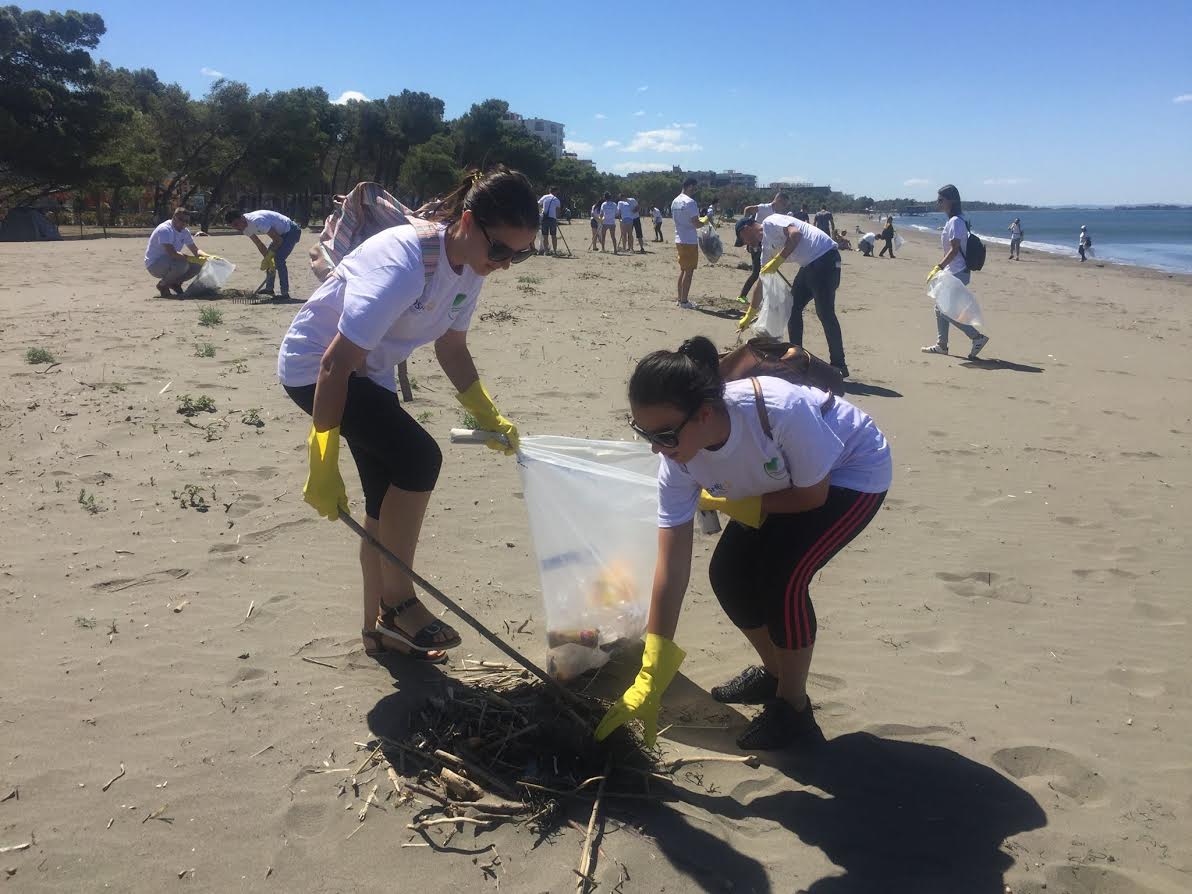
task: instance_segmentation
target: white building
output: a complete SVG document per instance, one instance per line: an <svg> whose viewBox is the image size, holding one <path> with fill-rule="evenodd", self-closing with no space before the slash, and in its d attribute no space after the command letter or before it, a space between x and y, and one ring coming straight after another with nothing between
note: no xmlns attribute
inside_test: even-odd
<svg viewBox="0 0 1192 894"><path fill-rule="evenodd" d="M508 112L505 117L505 121L517 124L529 133L540 138L549 145L556 156L562 155L564 148L564 124L539 118L527 118L512 112Z"/></svg>

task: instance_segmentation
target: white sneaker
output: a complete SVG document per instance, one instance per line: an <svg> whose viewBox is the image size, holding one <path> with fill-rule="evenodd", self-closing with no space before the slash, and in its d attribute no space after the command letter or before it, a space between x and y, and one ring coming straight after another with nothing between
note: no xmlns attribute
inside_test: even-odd
<svg viewBox="0 0 1192 894"><path fill-rule="evenodd" d="M982 335L972 341L972 347L967 359L971 360L976 359L981 350L987 345L990 340L988 336Z"/></svg>
<svg viewBox="0 0 1192 894"><path fill-rule="evenodd" d="M689 301L680 301L682 302L677 302L676 306L681 309L695 309L699 306Z"/></svg>
<svg viewBox="0 0 1192 894"><path fill-rule="evenodd" d="M921 350L923 353L948 355L948 351L947 347L937 343L933 345L922 347Z"/></svg>

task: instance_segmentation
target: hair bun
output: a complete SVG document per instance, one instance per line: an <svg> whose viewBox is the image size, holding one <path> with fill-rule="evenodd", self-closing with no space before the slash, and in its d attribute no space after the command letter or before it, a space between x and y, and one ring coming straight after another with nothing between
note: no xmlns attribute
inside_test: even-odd
<svg viewBox="0 0 1192 894"><path fill-rule="evenodd" d="M718 373L719 369L719 356L715 345L707 338L703 336L696 336L685 341L676 352L686 357L696 364L710 371Z"/></svg>

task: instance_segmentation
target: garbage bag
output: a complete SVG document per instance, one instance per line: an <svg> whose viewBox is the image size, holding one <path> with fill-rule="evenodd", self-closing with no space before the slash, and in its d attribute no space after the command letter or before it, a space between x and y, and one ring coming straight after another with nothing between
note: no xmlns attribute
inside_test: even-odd
<svg viewBox="0 0 1192 894"><path fill-rule="evenodd" d="M942 271L931 278L928 287L928 293L941 313L950 319L960 323L971 325L979 329L984 327L980 308L972 292L956 277L948 271Z"/></svg>
<svg viewBox="0 0 1192 894"><path fill-rule="evenodd" d="M895 250L901 250L901 249L905 242L904 238L900 235L896 233L893 239L893 246Z"/></svg>
<svg viewBox="0 0 1192 894"><path fill-rule="evenodd" d="M548 436L522 436L518 462L543 595L548 652L547 671L563 681L605 664L618 647L637 642L646 630L656 556L657 528L657 459L645 442L589 440Z"/></svg>
<svg viewBox="0 0 1192 894"><path fill-rule="evenodd" d="M215 256L208 256L200 271L186 287L184 294L188 296L196 296L210 293L216 291L226 284L235 268L233 263L223 258Z"/></svg>
<svg viewBox="0 0 1192 894"><path fill-rule="evenodd" d="M701 228L698 238L698 243L701 250L710 263L717 263L723 254L723 246L719 233L709 224Z"/></svg>
<svg viewBox="0 0 1192 894"><path fill-rule="evenodd" d="M790 289L782 277L777 273L761 275L763 302L757 318L752 325L753 336L766 335L783 340L787 337L788 325L793 305L793 299Z"/></svg>

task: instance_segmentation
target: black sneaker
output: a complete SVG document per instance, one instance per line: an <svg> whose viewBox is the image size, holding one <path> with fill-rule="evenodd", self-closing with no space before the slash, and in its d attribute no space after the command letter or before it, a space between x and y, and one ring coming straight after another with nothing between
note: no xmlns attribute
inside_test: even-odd
<svg viewBox="0 0 1192 894"><path fill-rule="evenodd" d="M770 750L785 748L805 738L817 729L810 700L802 711L797 711L785 699L775 698L766 702L763 710L751 721L737 741L738 747L745 751Z"/></svg>
<svg viewBox="0 0 1192 894"><path fill-rule="evenodd" d="M844 361L839 361L841 362L829 364L841 374L842 378L848 379L850 375L848 367Z"/></svg>
<svg viewBox="0 0 1192 894"><path fill-rule="evenodd" d="M777 691L778 679L760 666L750 666L725 684L711 688L710 694L715 701L726 704L761 704L775 697Z"/></svg>

